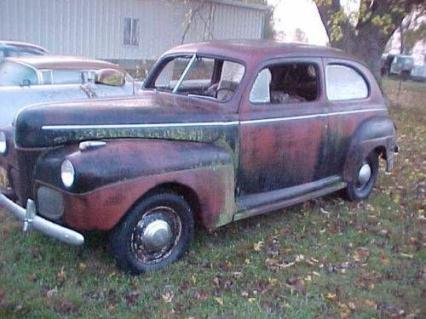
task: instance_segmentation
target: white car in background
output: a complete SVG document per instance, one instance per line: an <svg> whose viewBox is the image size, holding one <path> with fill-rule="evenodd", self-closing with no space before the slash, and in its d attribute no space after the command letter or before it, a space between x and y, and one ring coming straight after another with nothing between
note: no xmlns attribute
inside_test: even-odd
<svg viewBox="0 0 426 319"><path fill-rule="evenodd" d="M22 42L10 41L6 41L0 40L0 62L2 62L5 58L9 57L13 57L30 56L36 55L36 56L48 54L48 51L44 48L34 44Z"/></svg>
<svg viewBox="0 0 426 319"><path fill-rule="evenodd" d="M118 97L133 96L141 84L135 82L132 77L118 66L108 62L75 57L49 56L32 56L16 58L6 58L0 65L0 127L11 125L18 111L29 105L48 102L68 101L108 97Z"/></svg>

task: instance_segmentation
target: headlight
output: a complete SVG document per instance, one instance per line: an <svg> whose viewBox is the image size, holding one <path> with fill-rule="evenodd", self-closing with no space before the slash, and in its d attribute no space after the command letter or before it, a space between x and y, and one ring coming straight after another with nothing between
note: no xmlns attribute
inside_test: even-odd
<svg viewBox="0 0 426 319"><path fill-rule="evenodd" d="M74 184L75 178L75 170L73 164L68 160L64 160L64 161L61 166L61 178L63 183L65 187L69 188L70 187Z"/></svg>
<svg viewBox="0 0 426 319"><path fill-rule="evenodd" d="M0 132L0 152L1 154L5 154L7 150L7 145L6 136L4 132Z"/></svg>

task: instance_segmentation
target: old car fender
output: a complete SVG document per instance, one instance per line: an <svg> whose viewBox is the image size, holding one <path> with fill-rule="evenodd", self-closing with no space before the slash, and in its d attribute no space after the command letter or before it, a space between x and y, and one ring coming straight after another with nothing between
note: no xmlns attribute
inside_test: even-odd
<svg viewBox="0 0 426 319"><path fill-rule="evenodd" d="M350 182L355 179L356 171L356 167L366 158L368 154L375 150L384 157L387 163L387 171L392 170L394 159L394 153L397 148L395 138L395 127L393 121L387 116L375 116L362 122L352 136L350 146L346 158L343 175L344 180Z"/></svg>
<svg viewBox="0 0 426 319"><path fill-rule="evenodd" d="M56 189L63 194L65 204L64 219L67 224L79 230L107 230L113 228L130 208L149 191L164 186L185 190L199 209L197 214L203 224L210 230L230 222L235 210L234 188L235 175L232 156L226 150L214 145L194 142L147 139L118 139L109 141L104 145L86 149L78 145L68 146L48 152L38 160L35 173L35 183ZM67 189L60 180L60 167L65 158L72 162L76 172L76 182Z"/></svg>

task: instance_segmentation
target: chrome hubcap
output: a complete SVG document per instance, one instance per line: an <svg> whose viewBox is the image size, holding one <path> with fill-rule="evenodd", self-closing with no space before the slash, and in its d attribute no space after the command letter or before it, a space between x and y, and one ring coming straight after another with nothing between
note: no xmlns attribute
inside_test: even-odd
<svg viewBox="0 0 426 319"><path fill-rule="evenodd" d="M136 259L144 263L156 263L169 256L175 246L181 237L182 227L180 219L177 213L170 207L156 207L144 213L134 229L130 239L130 247Z"/></svg>
<svg viewBox="0 0 426 319"><path fill-rule="evenodd" d="M170 225L164 220L155 220L147 225L141 237L141 240L147 251L151 252L155 252L160 251L165 247L169 246L173 237L172 231Z"/></svg>
<svg viewBox="0 0 426 319"><path fill-rule="evenodd" d="M371 177L372 173L370 165L368 163L364 163L361 167L358 174L358 182L361 187L365 186L369 181Z"/></svg>

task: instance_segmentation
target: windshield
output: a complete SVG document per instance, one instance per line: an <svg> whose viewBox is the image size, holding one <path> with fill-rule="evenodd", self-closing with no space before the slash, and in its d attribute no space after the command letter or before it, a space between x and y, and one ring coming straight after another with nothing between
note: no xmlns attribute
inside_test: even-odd
<svg viewBox="0 0 426 319"><path fill-rule="evenodd" d="M167 59L160 67L160 70L155 78L148 82L146 88L186 95L202 97L213 99L223 102L229 100L234 94L238 88L244 74L245 69L243 65L231 61L193 55L187 56L179 56Z"/></svg>
<svg viewBox="0 0 426 319"><path fill-rule="evenodd" d="M5 62L0 65L0 86L12 86L29 85L33 85L38 84L37 73L31 68L20 64L9 62Z"/></svg>

